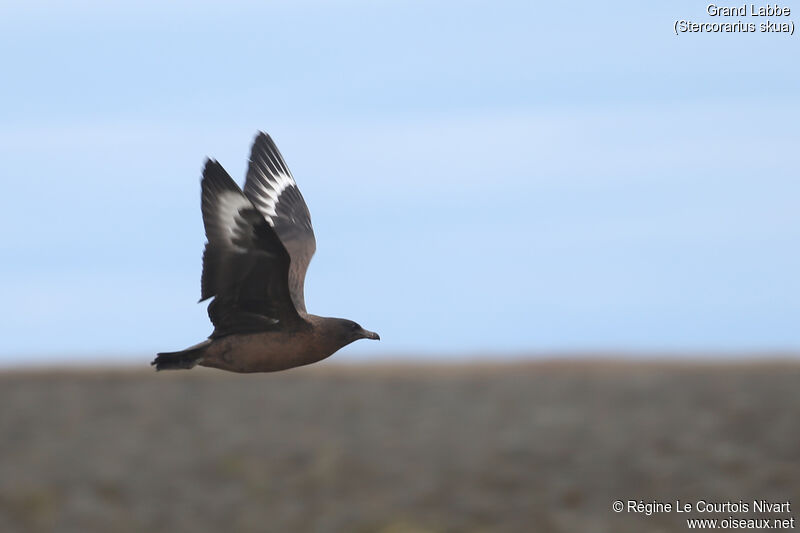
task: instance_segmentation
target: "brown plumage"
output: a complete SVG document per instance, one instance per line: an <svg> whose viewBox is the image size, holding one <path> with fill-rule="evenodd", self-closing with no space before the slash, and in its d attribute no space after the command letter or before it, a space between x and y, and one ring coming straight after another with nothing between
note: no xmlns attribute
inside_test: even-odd
<svg viewBox="0 0 800 533"><path fill-rule="evenodd" d="M269 135L262 132L255 138L243 192L218 162L207 159L202 178L202 212L207 241L203 257L203 269L201 281L201 301L212 298L207 311L215 328L208 340L179 352L159 353L152 363L157 370L187 368L199 365L237 372L271 372L308 364L324 359L348 344L362 338L379 339L377 334L366 330L351 320L315 316L306 312L303 287L306 271L317 246L308 208L280 153Z"/></svg>

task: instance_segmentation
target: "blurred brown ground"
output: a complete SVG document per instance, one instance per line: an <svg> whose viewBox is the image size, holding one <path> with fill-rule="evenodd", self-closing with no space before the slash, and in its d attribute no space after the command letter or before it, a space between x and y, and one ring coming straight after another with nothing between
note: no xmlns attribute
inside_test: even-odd
<svg viewBox="0 0 800 533"><path fill-rule="evenodd" d="M648 516L611 512L614 499L739 501L763 498L800 504L800 364L793 362L678 363L605 361L544 361L450 365L338 365L333 362L271 375L236 375L205 369L168 373L126 370L70 371L8 371L0 373L0 532L56 531L63 532L380 532L384 533L513 531L616 532L687 531L683 516L672 513Z"/></svg>

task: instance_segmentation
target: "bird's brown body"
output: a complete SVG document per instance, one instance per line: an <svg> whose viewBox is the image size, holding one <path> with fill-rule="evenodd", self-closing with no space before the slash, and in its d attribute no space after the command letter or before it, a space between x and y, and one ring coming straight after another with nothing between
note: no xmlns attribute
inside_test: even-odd
<svg viewBox="0 0 800 533"><path fill-rule="evenodd" d="M212 340L204 350L204 354L197 364L238 373L273 372L315 363L328 357L342 347L335 342L336 337L332 335L325 319L314 315L305 315L309 325L290 329L259 333L234 335Z"/></svg>
<svg viewBox="0 0 800 533"><path fill-rule="evenodd" d="M199 365L238 373L272 372L310 364L325 359L341 348L359 339L379 339L378 335L349 320L308 315L305 308L304 283L307 268L317 246L308 208L283 158L271 138L263 132L254 140L245 186L242 190L217 161L207 160L201 182L201 205L207 241L203 257L203 270L201 278L201 300L213 299L207 310L215 328L208 340L179 352L159 353L152 363L157 369L189 369Z"/></svg>

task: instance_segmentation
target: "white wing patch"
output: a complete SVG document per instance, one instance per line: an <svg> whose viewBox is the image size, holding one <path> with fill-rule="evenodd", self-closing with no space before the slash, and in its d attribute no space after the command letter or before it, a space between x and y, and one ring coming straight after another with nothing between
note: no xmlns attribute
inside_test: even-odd
<svg viewBox="0 0 800 533"><path fill-rule="evenodd" d="M252 208L251 202L239 192L229 191L225 191L218 196L217 203L217 220L218 226L221 230L222 237L226 239L226 243L238 251L244 252L246 250L234 244L234 239L239 231L241 232L242 220L239 214L240 209Z"/></svg>
<svg viewBox="0 0 800 533"><path fill-rule="evenodd" d="M276 215L276 210L279 197L285 189L296 184L292 176L282 172L266 174L259 169L259 174L263 178L256 183L259 193L257 201L261 212L265 217L270 225L274 227L273 219Z"/></svg>

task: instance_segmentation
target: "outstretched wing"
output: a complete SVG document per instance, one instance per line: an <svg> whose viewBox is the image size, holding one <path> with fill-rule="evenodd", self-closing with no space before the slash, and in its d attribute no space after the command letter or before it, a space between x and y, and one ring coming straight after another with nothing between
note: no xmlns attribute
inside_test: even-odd
<svg viewBox="0 0 800 533"><path fill-rule="evenodd" d="M201 301L214 297L208 308L209 316L215 327L213 338L230 334L269 330L277 324L299 320L299 316L292 301L288 287L289 254L271 226L218 162L208 159L203 173L202 186L202 211L207 240L203 258L203 270L201 284Z"/></svg>
<svg viewBox="0 0 800 533"><path fill-rule="evenodd" d="M288 273L290 295L296 309L301 312L306 312L304 297L304 281L307 269L316 248L315 238L308 208L289 170L275 144L267 133L259 132L253 145L244 189L244 193L272 227L289 254L291 259Z"/></svg>

